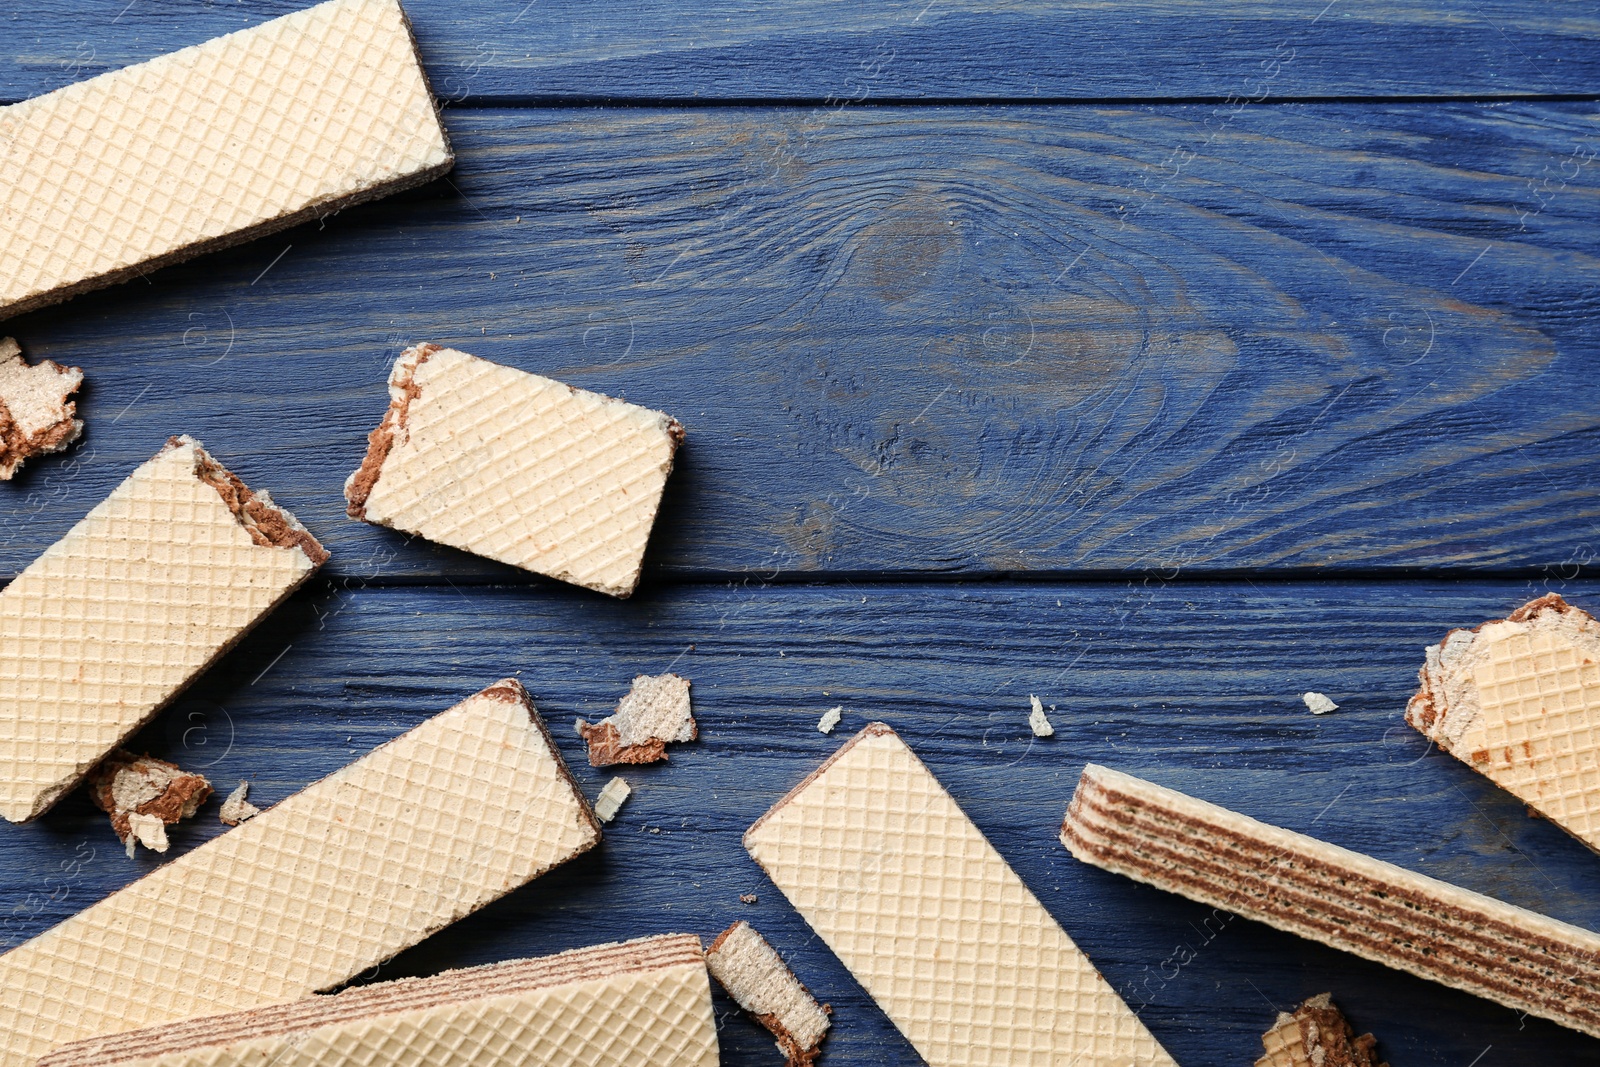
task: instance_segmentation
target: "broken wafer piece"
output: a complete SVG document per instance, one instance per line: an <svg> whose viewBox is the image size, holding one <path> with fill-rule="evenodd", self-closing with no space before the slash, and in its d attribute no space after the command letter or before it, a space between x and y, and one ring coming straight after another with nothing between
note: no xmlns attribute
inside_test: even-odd
<svg viewBox="0 0 1600 1067"><path fill-rule="evenodd" d="M755 823L743 838L747 850L932 1067L1071 1063L1101 1067L1174 1067L1172 1059L919 760L886 724L868 725Z"/></svg>
<svg viewBox="0 0 1600 1067"><path fill-rule="evenodd" d="M1407 706L1406 719L1418 731L1593 849L1600 850L1600 621L1553 593L1525 604L1506 619L1487 622L1472 630L1452 630L1441 644L1428 647L1419 675L1420 689Z"/></svg>
<svg viewBox="0 0 1600 1067"><path fill-rule="evenodd" d="M77 391L83 381L83 372L77 367L64 367L50 360L30 366L23 357L15 339L0 337L0 480L10 480L24 461L34 456L63 450L81 435L84 423L76 417L76 403L68 398Z"/></svg>
<svg viewBox="0 0 1600 1067"><path fill-rule="evenodd" d="M587 741L589 763L597 767L619 764L644 764L667 759L665 744L691 741L697 738L697 725L692 714L689 680L668 673L656 676L638 675L612 715L592 725L581 719L576 723L577 733Z"/></svg>
<svg viewBox="0 0 1600 1067"><path fill-rule="evenodd" d="M0 109L0 317L17 314L175 262L333 213L345 207L423 183L448 170L453 160L403 13L396 0L333 0L286 16Z"/></svg>
<svg viewBox="0 0 1600 1067"><path fill-rule="evenodd" d="M227 826L235 826L260 814L261 809L248 801L249 781L241 781L223 802L219 814L220 821Z"/></svg>
<svg viewBox="0 0 1600 1067"><path fill-rule="evenodd" d="M1600 935L1319 840L1270 825L1127 774L1091 764L1085 768L1063 823L1061 839L1076 858L1134 879L1595 1036L1600 1036Z"/></svg>
<svg viewBox="0 0 1600 1067"><path fill-rule="evenodd" d="M594 811L597 819L603 823L610 823L632 792L628 783L622 777L613 777L602 789L594 805Z"/></svg>
<svg viewBox="0 0 1600 1067"><path fill-rule="evenodd" d="M311 534L264 492L254 492L189 437L174 437L0 593L0 816L17 823L41 815L115 747L149 719L314 573L329 555Z"/></svg>
<svg viewBox="0 0 1600 1067"><path fill-rule="evenodd" d="M111 824L132 859L137 843L159 853L167 852L169 845L165 828L193 815L212 793L210 782L202 775L185 772L175 764L146 755L138 756L120 749L115 751L92 772L86 786L95 805L110 815Z"/></svg>
<svg viewBox="0 0 1600 1067"><path fill-rule="evenodd" d="M718 1052L713 1007L698 938L691 935L667 935L373 985L250 1011L190 1020L72 1044L43 1057L39 1067L289 1067L526 1067L535 1063L544 1067L716 1067Z"/></svg>
<svg viewBox="0 0 1600 1067"><path fill-rule="evenodd" d="M810 1067L818 1057L820 1044L829 1029L831 1008L818 1003L769 943L746 922L740 920L721 933L705 953L706 966L731 997L774 1036L790 1067Z"/></svg>
<svg viewBox="0 0 1600 1067"><path fill-rule="evenodd" d="M1256 1061L1255 1067L1389 1067L1377 1057L1375 1038L1370 1034L1358 1036L1338 1008L1333 1005L1330 994L1324 993L1306 1000L1292 1013L1280 1013L1273 1027L1262 1036L1264 1055Z"/></svg>
<svg viewBox="0 0 1600 1067"><path fill-rule="evenodd" d="M639 582L644 551L684 428L671 416L432 344L408 348L395 362L389 378L390 408L369 438L368 454L344 487L349 515L617 597L629 597Z"/></svg>
<svg viewBox="0 0 1600 1067"><path fill-rule="evenodd" d="M334 987L597 844L601 832L520 683L508 678L496 683L230 831L191 851L0 957L0 1067L26 1067L59 1044L188 1018L271 1005Z"/></svg>

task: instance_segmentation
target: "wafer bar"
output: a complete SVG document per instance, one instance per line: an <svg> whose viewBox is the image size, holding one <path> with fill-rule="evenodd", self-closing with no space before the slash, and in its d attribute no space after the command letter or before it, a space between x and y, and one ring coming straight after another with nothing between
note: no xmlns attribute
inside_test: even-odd
<svg viewBox="0 0 1600 1067"><path fill-rule="evenodd" d="M17 823L42 814L127 736L140 727L318 569L328 555L312 535L264 492L254 492L188 437L175 437L0 592L0 816Z"/></svg>
<svg viewBox="0 0 1600 1067"><path fill-rule="evenodd" d="M1043 1067L1072 1062L1083 1067L1171 1067L1173 1060L901 739L887 725L873 722L765 814L744 836L747 850L932 1067L974 1067L997 1064Z"/></svg>
<svg viewBox="0 0 1600 1067"><path fill-rule="evenodd" d="M545 1067L714 1067L719 1058L710 991L698 938L691 935L666 935L633 941L383 983L250 1011L198 1019L68 1045L44 1057L38 1067L333 1067L523 1067L536 1063Z"/></svg>
<svg viewBox="0 0 1600 1067"><path fill-rule="evenodd" d="M596 844L600 831L520 683L506 678L230 831L169 863L0 958L0 1067L24 1067L60 1044L192 1017L241 1010L294 1000L341 983Z"/></svg>
<svg viewBox="0 0 1600 1067"><path fill-rule="evenodd" d="M1421 733L1595 850L1600 850L1600 621L1553 593L1527 603L1505 619L1487 622L1472 630L1452 630L1441 644L1428 647L1419 675L1420 689L1407 705L1406 720Z"/></svg>
<svg viewBox="0 0 1600 1067"><path fill-rule="evenodd" d="M1600 935L1298 833L1281 829L1118 771L1087 765L1066 814L1060 839L1077 858L1138 880L1587 1033L1600 1037Z"/></svg>
<svg viewBox="0 0 1600 1067"><path fill-rule="evenodd" d="M684 428L671 416L436 345L421 344L403 352L389 375L390 408L370 437L367 456L345 485L349 515L618 597L629 597L639 581L644 551Z"/></svg>
<svg viewBox="0 0 1600 1067"><path fill-rule="evenodd" d="M396 0L331 0L323 4L0 109L0 317L17 314L181 260L307 221L429 180L448 170L453 160L403 13Z"/></svg>
<svg viewBox="0 0 1600 1067"><path fill-rule="evenodd" d="M818 1003L767 941L746 922L738 921L722 932L705 952L706 967L735 1001L773 1035L789 1067L811 1067L819 1055L820 1045L829 1028L831 1008Z"/></svg>

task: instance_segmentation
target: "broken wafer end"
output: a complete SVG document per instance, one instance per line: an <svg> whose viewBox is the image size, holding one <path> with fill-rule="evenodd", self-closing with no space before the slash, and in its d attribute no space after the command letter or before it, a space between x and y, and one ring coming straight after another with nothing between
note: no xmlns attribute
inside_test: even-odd
<svg viewBox="0 0 1600 1067"><path fill-rule="evenodd" d="M0 337L0 481L11 479L26 460L35 456L64 450L81 435L84 424L76 416L76 403L69 399L79 388L83 379L83 371L75 367L64 367L48 359L31 366L26 361L16 340Z"/></svg>
<svg viewBox="0 0 1600 1067"><path fill-rule="evenodd" d="M734 1000L772 1034L790 1067L811 1067L819 1053L821 1043L830 1026L831 1007L819 1004L768 942L746 922L740 920L721 933L705 952L707 968Z"/></svg>

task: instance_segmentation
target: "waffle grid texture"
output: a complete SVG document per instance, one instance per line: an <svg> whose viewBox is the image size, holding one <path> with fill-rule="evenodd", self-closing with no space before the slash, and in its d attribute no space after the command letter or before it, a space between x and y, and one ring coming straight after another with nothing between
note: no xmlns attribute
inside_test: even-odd
<svg viewBox="0 0 1600 1067"><path fill-rule="evenodd" d="M447 170L453 160L403 13L396 0L331 0L320 5L0 109L0 315L16 314L219 246L230 244L429 179Z"/></svg>
<svg viewBox="0 0 1600 1067"><path fill-rule="evenodd" d="M268 1010L196 1021L166 1030L149 1030L65 1048L41 1061L41 1067L264 1067L523 1067L631 1067L640 1063L670 1067L716 1067L718 1052L710 990L697 939L691 935L670 935L641 941L579 950L540 960L518 961L369 987Z"/></svg>
<svg viewBox="0 0 1600 1067"><path fill-rule="evenodd" d="M352 516L621 598L631 594L639 579L644 552L683 428L665 414L438 346L420 345L403 352L388 379L392 405L372 437L367 458L345 486Z"/></svg>
<svg viewBox="0 0 1600 1067"><path fill-rule="evenodd" d="M202 466L213 463L198 443L182 437L144 464L0 593L0 815L16 823L40 815L120 742L145 722L315 571L318 565L302 547L260 544L215 487L201 477Z"/></svg>
<svg viewBox="0 0 1600 1067"><path fill-rule="evenodd" d="M1600 850L1600 622L1553 594L1527 604L1509 618L1486 623L1474 631L1453 631L1442 644L1429 647L1420 676L1421 688L1406 709L1408 721L1443 748L1594 849Z"/></svg>
<svg viewBox="0 0 1600 1067"><path fill-rule="evenodd" d="M508 679L486 689L224 835L190 852L0 958L0 1067L30 1067L40 1055L63 1043L179 1019L283 1003L335 986L596 844L599 829L520 685Z"/></svg>
<svg viewBox="0 0 1600 1067"><path fill-rule="evenodd" d="M1600 1037L1600 935L1292 831L1282 829L1123 773L1091 764L1085 769L1062 826L1061 840L1075 857L1102 868L1401 970Z"/></svg>
<svg viewBox="0 0 1600 1067"><path fill-rule="evenodd" d="M886 725L873 723L746 832L747 850L932 1067L1041 1067L1069 1063L1084 1067L1171 1067L1175 1063L908 747Z"/></svg>

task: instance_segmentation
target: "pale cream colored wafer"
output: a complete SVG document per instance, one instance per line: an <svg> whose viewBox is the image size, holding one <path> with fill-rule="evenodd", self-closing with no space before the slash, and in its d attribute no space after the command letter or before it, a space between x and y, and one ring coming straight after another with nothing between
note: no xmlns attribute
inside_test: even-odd
<svg viewBox="0 0 1600 1067"><path fill-rule="evenodd" d="M1088 1067L1174 1065L1171 1058L906 745L883 723L870 724L760 819L744 836L748 851L932 1067L1046 1067L1067 1063Z"/></svg>
<svg viewBox="0 0 1600 1067"><path fill-rule="evenodd" d="M1600 1036L1600 935L1298 833L1278 828L1135 777L1092 764L1086 767L1064 820L1060 839L1077 858L1135 879L1596 1036Z"/></svg>
<svg viewBox="0 0 1600 1067"><path fill-rule="evenodd" d="M81 386L83 375L81 369L64 367L48 359L30 367L15 340L0 337L0 480L10 480L24 461L31 457L64 449L79 437L84 423L75 417L76 403L68 399Z"/></svg>
<svg viewBox="0 0 1600 1067"><path fill-rule="evenodd" d="M1440 645L1429 646L1419 676L1421 688L1407 706L1407 721L1437 744L1594 849L1600 850L1600 621L1552 593L1528 603L1505 619L1486 622L1473 631L1453 630Z"/></svg>
<svg viewBox="0 0 1600 1067"><path fill-rule="evenodd" d="M666 744L692 741L698 737L698 728L692 714L689 681L675 674L668 673L656 676L638 675L612 715L592 725L579 718L576 731L587 741L589 762L594 766L607 766L620 763L643 764L667 759Z"/></svg>
<svg viewBox="0 0 1600 1067"><path fill-rule="evenodd" d="M808 1067L817 1059L820 1044L829 1029L829 1007L819 1004L768 942L746 922L738 921L723 932L704 953L707 968L739 1006L756 1018L775 1038L790 1067Z"/></svg>
<svg viewBox="0 0 1600 1067"><path fill-rule="evenodd" d="M1333 1005L1330 994L1324 993L1306 1000L1292 1013L1280 1013L1274 1025L1262 1036L1264 1055L1256 1061L1255 1067L1388 1067L1376 1055L1376 1041L1370 1033L1358 1036L1338 1008Z"/></svg>
<svg viewBox="0 0 1600 1067"><path fill-rule="evenodd" d="M389 379L391 406L370 437L367 456L345 488L349 515L618 597L631 595L639 579L645 547L683 429L671 416L427 343L407 350L397 359Z"/></svg>
<svg viewBox="0 0 1600 1067"><path fill-rule="evenodd" d="M243 241L429 180L449 169L452 157L402 12L396 0L331 0L320 5L0 109L0 316L20 313L202 253Z"/></svg>
<svg viewBox="0 0 1600 1067"><path fill-rule="evenodd" d="M282 1003L337 985L596 844L600 830L519 682L503 680L0 957L0 1067L23 1067L60 1044L186 1018Z"/></svg>
<svg viewBox="0 0 1600 1067"><path fill-rule="evenodd" d="M375 985L251 1011L198 1019L68 1045L41 1059L40 1067L458 1067L638 1067L716 1067L718 1050L710 990L698 939L691 935L668 935Z"/></svg>
<svg viewBox="0 0 1600 1067"><path fill-rule="evenodd" d="M313 573L328 556L318 542L265 493L254 493L188 437L173 438L0 593L0 816L21 822L43 813L113 748L150 718Z"/></svg>

